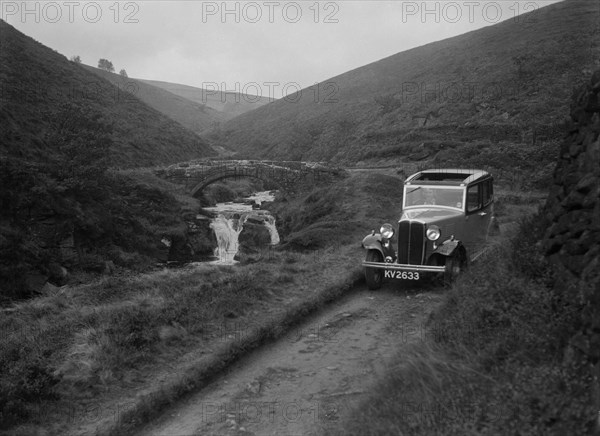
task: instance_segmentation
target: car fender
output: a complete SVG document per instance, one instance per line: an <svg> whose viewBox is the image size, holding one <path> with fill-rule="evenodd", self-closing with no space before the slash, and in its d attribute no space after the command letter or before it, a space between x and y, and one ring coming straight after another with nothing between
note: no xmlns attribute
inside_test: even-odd
<svg viewBox="0 0 600 436"><path fill-rule="evenodd" d="M459 247L463 247L462 241L456 240L446 240L435 249L431 254L432 255L439 254L445 256L449 256L453 254Z"/></svg>
<svg viewBox="0 0 600 436"><path fill-rule="evenodd" d="M381 234L377 233L373 234L370 234L365 237L362 242L362 247L368 250L373 249L379 251L382 255L382 257L385 257L381 241L382 241Z"/></svg>
<svg viewBox="0 0 600 436"><path fill-rule="evenodd" d="M368 250L373 249L379 251L381 254L383 259L390 257L395 259L395 253L390 242L388 248L385 247L382 241L384 241L380 233L376 233L368 235L363 239L362 244L363 248Z"/></svg>

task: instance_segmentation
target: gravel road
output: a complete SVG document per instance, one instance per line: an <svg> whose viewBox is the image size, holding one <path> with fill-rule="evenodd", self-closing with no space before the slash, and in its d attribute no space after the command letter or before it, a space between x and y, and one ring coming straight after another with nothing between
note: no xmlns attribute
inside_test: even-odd
<svg viewBox="0 0 600 436"><path fill-rule="evenodd" d="M411 343L426 339L424 326L429 314L442 299L440 290L403 282L387 283L378 292L369 292L364 285L350 291L346 296L310 317L276 342L263 346L232 366L203 390L174 405L137 431L137 435L224 435L228 436L255 435L299 436L320 434L327 426L334 426L350 413L373 384L383 373L392 355ZM236 326L242 334L244 326Z"/></svg>

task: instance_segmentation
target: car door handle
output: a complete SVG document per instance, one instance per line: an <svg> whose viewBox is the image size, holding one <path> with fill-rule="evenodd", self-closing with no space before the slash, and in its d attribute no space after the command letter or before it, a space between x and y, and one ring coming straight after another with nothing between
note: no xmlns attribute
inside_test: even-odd
<svg viewBox="0 0 600 436"><path fill-rule="evenodd" d="M480 216L485 216L488 214L485 212L481 212L477 214Z"/></svg>

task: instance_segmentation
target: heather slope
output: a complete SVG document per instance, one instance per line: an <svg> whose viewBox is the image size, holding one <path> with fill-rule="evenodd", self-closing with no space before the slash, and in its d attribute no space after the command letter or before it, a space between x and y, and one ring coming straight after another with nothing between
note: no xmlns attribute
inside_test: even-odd
<svg viewBox="0 0 600 436"><path fill-rule="evenodd" d="M63 56L18 31L4 21L0 21L0 86L2 90L0 107L1 141L0 152L9 156L38 161L44 161L56 151L44 140L60 111L58 108L66 106L89 109L113 127L110 164L122 167L131 167L164 164L216 154L213 149L192 132L143 103L125 89L117 87L93 74L81 66L69 61Z"/></svg>
<svg viewBox="0 0 600 436"><path fill-rule="evenodd" d="M240 155L253 157L335 161L348 164L395 164L401 162L418 162L481 165L500 155L500 166L511 170L528 159L540 159L523 155L527 151L546 147L553 151L557 148L562 134L559 124L563 122L572 88L584 71L591 70L598 53L598 29L600 6L595 2L568 0L489 27L406 51L321 82L318 95L314 89L304 89L298 101L280 100L233 119L207 137L215 143L238 151Z"/></svg>
<svg viewBox="0 0 600 436"><path fill-rule="evenodd" d="M195 216L199 205L181 193L174 197L175 187L166 187L131 176L117 169L165 164L217 154L200 137L142 102L124 88L116 86L0 21L0 305L8 305L17 300L38 295L42 290L88 279L87 275L113 271L117 268L138 270L149 268L157 261L168 261L172 254L162 241L165 237L186 248L189 257L193 254L189 247L190 238L184 216Z"/></svg>
<svg viewBox="0 0 600 436"><path fill-rule="evenodd" d="M159 87L149 84L144 81L132 78L126 77L90 66L82 65L86 69L112 83L116 86L129 92L146 104L179 123L193 132L198 133L226 119L221 113L204 104L200 104L177 95Z"/></svg>
<svg viewBox="0 0 600 436"><path fill-rule="evenodd" d="M240 92L230 91L223 89L223 84L219 84L212 82L206 83L206 89L186 85L154 80L147 80L139 79L140 82L146 83L163 89L194 102L207 106L220 112L223 117L227 120L265 105L270 102L267 97L244 94Z"/></svg>

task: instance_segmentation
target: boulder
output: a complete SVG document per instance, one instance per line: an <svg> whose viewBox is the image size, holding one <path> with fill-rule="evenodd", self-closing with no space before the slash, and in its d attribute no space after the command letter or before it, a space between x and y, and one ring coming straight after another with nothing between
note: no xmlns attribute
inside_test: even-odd
<svg viewBox="0 0 600 436"><path fill-rule="evenodd" d="M116 267L113 261L105 261L104 264L103 274L108 275L112 275L116 271Z"/></svg>
<svg viewBox="0 0 600 436"><path fill-rule="evenodd" d="M67 269L56 262L51 262L48 266L49 279L56 285L61 286L67 283L69 274Z"/></svg>
<svg viewBox="0 0 600 436"><path fill-rule="evenodd" d="M42 290L48 279L48 275L37 272L34 271L26 274L24 278L25 286L27 290L31 293L40 293Z"/></svg>

